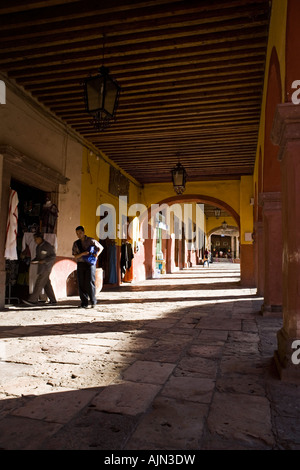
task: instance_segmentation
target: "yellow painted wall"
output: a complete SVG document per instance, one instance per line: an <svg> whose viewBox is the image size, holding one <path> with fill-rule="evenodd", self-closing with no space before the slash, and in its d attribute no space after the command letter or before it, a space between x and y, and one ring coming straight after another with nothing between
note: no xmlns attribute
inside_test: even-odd
<svg viewBox="0 0 300 470"><path fill-rule="evenodd" d="M99 217L97 214L97 207L101 204L110 204L114 206L116 210L117 224L119 220L119 199L109 193L109 169L112 162L106 160L87 149L83 149L82 177L81 210L80 224L84 226L86 233L90 236L97 237L97 225L99 221ZM188 182L184 195L198 195L204 197L212 197L223 201L231 207L239 214L240 212L240 181L236 180L228 181L216 181ZM166 184L146 184L143 188L137 183L130 181L128 203L128 208L133 204L138 203L142 204L149 208L152 204L156 204L170 197L176 196L171 182ZM236 225L233 218L229 225ZM126 172L121 172L126 176Z"/></svg>
<svg viewBox="0 0 300 470"><path fill-rule="evenodd" d="M93 152L84 147L83 152L82 174L81 183L82 188L81 193L81 205L80 224L84 226L87 236L97 237L97 225L100 219L97 209L100 204L109 204L115 207L116 212L117 224L119 220L119 198L113 195L109 191L109 182L110 166L113 166L121 171L129 180L129 196L127 201L128 205L140 202L141 194L141 189L139 184L135 182L123 171L115 165L101 153Z"/></svg>
<svg viewBox="0 0 300 470"><path fill-rule="evenodd" d="M209 233L220 228L222 226L222 222L225 220L228 225L228 226L232 226L237 227L237 224L233 217L227 217L226 215L225 219L218 218L218 219L215 217L210 217L207 219L206 220L206 233Z"/></svg>
<svg viewBox="0 0 300 470"><path fill-rule="evenodd" d="M192 195L207 196L215 198L225 202L238 213L240 212L240 182L237 180L224 180L220 181L211 181L191 182L187 182L186 189L183 196ZM165 199L176 196L171 182L168 184L146 184L144 188L143 202L148 208L151 204L158 203Z"/></svg>

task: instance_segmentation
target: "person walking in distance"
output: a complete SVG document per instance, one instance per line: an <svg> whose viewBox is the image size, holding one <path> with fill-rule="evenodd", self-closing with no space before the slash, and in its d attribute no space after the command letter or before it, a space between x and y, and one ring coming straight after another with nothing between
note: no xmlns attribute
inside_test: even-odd
<svg viewBox="0 0 300 470"><path fill-rule="evenodd" d="M97 304L95 283L96 271L96 265L97 259L104 247L96 240L86 235L83 226L79 226L75 229L78 239L73 244L72 253L77 263L77 275L79 294L81 301L80 307L87 308L90 299L92 309Z"/></svg>
<svg viewBox="0 0 300 470"><path fill-rule="evenodd" d="M49 304L55 304L57 303L54 291L50 280L50 276L52 268L56 258L55 248L49 243L45 241L42 234L38 232L34 234L34 239L37 245L36 250L36 257L32 261L32 263L38 263L37 279L34 286L33 291L29 296L27 300L23 300L24 303L28 305L34 305L38 304L38 300L43 288L49 300Z"/></svg>
<svg viewBox="0 0 300 470"><path fill-rule="evenodd" d="M208 268L209 267L210 257L210 253L206 248L204 255L204 259L203 266L204 267L206 263Z"/></svg>

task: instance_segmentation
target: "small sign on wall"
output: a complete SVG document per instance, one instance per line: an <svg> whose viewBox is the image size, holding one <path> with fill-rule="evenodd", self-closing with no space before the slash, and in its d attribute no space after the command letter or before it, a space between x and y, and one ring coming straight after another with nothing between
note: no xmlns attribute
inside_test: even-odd
<svg viewBox="0 0 300 470"><path fill-rule="evenodd" d="M252 234L251 232L245 232L245 241L250 242L252 242L253 241Z"/></svg>

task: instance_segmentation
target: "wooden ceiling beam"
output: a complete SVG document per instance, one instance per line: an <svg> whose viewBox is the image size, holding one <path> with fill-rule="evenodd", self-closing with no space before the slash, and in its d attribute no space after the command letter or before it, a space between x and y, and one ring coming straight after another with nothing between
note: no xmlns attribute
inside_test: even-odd
<svg viewBox="0 0 300 470"><path fill-rule="evenodd" d="M175 142L165 143L166 144L157 142L153 144L146 142L137 147L134 143L120 142L120 144L117 151L123 152L127 152L131 154L140 154L145 152L149 152L153 153L159 151L163 148L167 152L173 152L175 147L177 146ZM204 152L208 152L214 151L218 148L223 148L223 140L213 141L209 144L206 140L201 140L196 138L191 141L180 141L180 145L184 148L188 149L189 153L200 150ZM230 149L247 148L253 148L253 143L255 146L255 139L244 139L246 140L239 139L236 144L236 136L232 136L232 140L228 141L226 149ZM115 152L115 146L109 144L101 141L100 145L104 151Z"/></svg>
<svg viewBox="0 0 300 470"><path fill-rule="evenodd" d="M217 136L223 136L225 141L227 135L236 135L238 140L240 135L245 136L245 134L253 135L253 134L257 136L258 125L239 124L239 125L230 126L226 125L220 127L218 126L212 125L204 129L197 129L195 133L194 127L186 130L169 131L168 133L151 133L151 141L160 140L164 141L169 140L174 141L188 138L189 140L193 139L195 135L199 137L200 136L215 138ZM139 141L149 140L149 134L137 134L134 132L122 135L122 140L136 141L138 146ZM94 131L94 138L95 142L115 141L115 134L107 132L103 133Z"/></svg>
<svg viewBox="0 0 300 470"><path fill-rule="evenodd" d="M147 61L147 57L151 58L160 56L162 58L167 54L173 54L178 62L180 59L180 53L186 55L183 51L194 50L197 55L199 52L199 48L205 47L207 52L211 50L213 54L218 49L224 52L228 52L231 48L236 48L240 49L240 42L259 41L260 38L264 38L265 34L261 33L253 34L245 34L234 37L228 38L228 43L223 40L207 43L203 47L204 41L199 38L192 38L190 43L187 41L176 44L171 41L167 44L160 42L155 48L152 42L151 47L146 46L138 51L135 46L135 58L138 62ZM64 52L61 48L54 53L50 53L43 51L38 54L33 54L28 51L25 53L26 60L24 60L24 54L19 52L6 54L1 52L0 57L0 65L8 68L11 70L17 69L20 65L26 63L26 65L31 64L34 66L39 66L45 64L54 66L62 63L78 61L82 59L86 60L91 57L99 57L99 67L103 62L99 47L90 46L87 53L87 46L83 46L75 50L65 49ZM126 46L123 52L119 50L115 52L125 59L128 54L132 54L132 50ZM110 66L109 61L105 59L104 64Z"/></svg>
<svg viewBox="0 0 300 470"><path fill-rule="evenodd" d="M247 108L237 108L236 106L237 102L231 102L220 103L219 107L214 104L205 106L205 109L190 106L185 112L184 117L193 116L203 117L212 116L216 117L219 115L227 115L231 113L248 112L256 113L257 116L260 112L259 104L255 98L253 101L249 100L247 104ZM174 110L167 111L156 110L152 112L136 115L136 120L143 120L147 118L153 119L157 116L167 119L170 118L174 118ZM80 126L90 126L91 116L86 113L84 116L81 114L75 115L71 114L66 117L69 124ZM130 116L131 115L122 114L122 119L130 120ZM181 114L177 119L182 119L183 115ZM179 115L179 110L175 113ZM133 122L134 117L131 119Z"/></svg>
<svg viewBox="0 0 300 470"><path fill-rule="evenodd" d="M93 28L89 23L89 29L85 30L79 29L76 35L74 31L67 33L53 32L52 28L48 30L48 34L44 36L39 36L39 41L34 37L28 37L20 38L17 42L14 33L14 39L3 41L2 45L2 49L7 54L16 54L26 52L36 53L40 50L49 54L58 50L61 51L65 48L73 50L82 47L96 46L102 50L103 43L106 46L105 51L109 56L113 48L124 46L134 46L141 43L167 41L174 40L178 41L183 38L196 35L202 36L204 41L208 40L209 35L215 39L218 33L232 35L234 30L250 31L254 28L262 27L266 28L268 24L268 20L264 12L256 11L252 22L249 24L249 16L252 12L246 11L247 18L240 15L240 12L236 12L229 17L225 18L219 15L210 19L212 22L205 22L205 18L201 17L197 18L193 15L188 22L182 17L178 18L178 23L170 22L169 19L158 29L156 20L152 25L149 23L143 23L148 26L143 28L134 23L132 29L116 20L115 28L109 27L109 36L105 43L101 32L101 28L108 28L105 21L101 27Z"/></svg>
<svg viewBox="0 0 300 470"><path fill-rule="evenodd" d="M126 61L132 64L137 63L147 66L147 62L161 60L165 61L172 60L178 61L181 57L205 55L225 53L226 55L232 51L249 49L251 43L251 48L264 47L266 38L266 32L264 28L260 28L253 31L238 34L226 35L220 35L220 37L214 40L212 35L211 40L206 41L198 35L191 37L184 41L157 42L150 47L146 44L140 44L132 48L125 46L123 48L119 47L105 55L105 65L112 69L112 64L115 59ZM80 61L97 60L100 67L103 59L101 48L96 44L92 44L88 49L83 46L77 49L67 49L63 51L48 53L43 52L32 54L28 50L28 57L22 53L11 54L0 53L0 65L5 67L9 70L16 70L23 65L35 67L40 67L44 65L53 67L62 64L72 63Z"/></svg>
<svg viewBox="0 0 300 470"><path fill-rule="evenodd" d="M238 112L232 113L230 117L228 115L220 114L216 116L209 116L205 117L201 120L193 116L184 118L175 116L174 118L165 119L147 120L147 124L144 124L144 120L131 122L124 122L121 129L125 128L132 129L148 128L163 127L167 124L169 127L172 126L175 128L183 126L182 127L195 124L200 125L204 123L206 124L212 122L222 124L225 120L228 124L233 123L239 120L244 120L248 122L252 121L257 119L257 113L244 111L246 112ZM88 126L84 127L77 127L81 132L85 132L88 130Z"/></svg>
<svg viewBox="0 0 300 470"><path fill-rule="evenodd" d="M177 126L173 125L173 126L167 122L167 123L157 126L153 124L150 126L145 125L134 129L135 134L142 133L160 132L162 133L171 129L177 131L187 129L191 126L191 123L185 124L184 122L180 125ZM257 118L253 118L245 119L238 117L234 120L233 118L231 121L232 124L237 123L245 123L249 125L257 123ZM208 127L216 122L213 121L201 122L200 123L195 120L192 125L195 129ZM118 134L118 138L121 139L123 134L134 131L132 127L125 128L119 129ZM83 135L87 137L87 136L91 137L95 131L91 130L92 131L82 131ZM227 123L229 121L225 118L219 121L219 125ZM109 133L109 128L105 131Z"/></svg>
<svg viewBox="0 0 300 470"><path fill-rule="evenodd" d="M155 92L163 93L165 91L167 94L171 89L174 94L177 89L181 91L188 88L191 92L194 88L203 92L218 90L231 88L236 86L241 87L245 83L246 87L249 88L249 82L256 84L256 80L261 83L261 74L251 71L252 72L235 75L231 78L225 81L225 76L223 75L212 78L209 80L202 79L201 76L194 75L186 79L176 81L176 78L171 79L163 83L138 84L122 88L122 97L128 97L136 95L149 95ZM83 90L83 86L81 86L58 89L53 89L52 93L44 94L40 93L36 93L39 99L43 100L43 103L59 101L61 104L71 102L75 100L82 100Z"/></svg>
<svg viewBox="0 0 300 470"><path fill-rule="evenodd" d="M230 117L230 115L239 116L257 116L259 113L259 108L256 107L252 109L248 106L246 110L229 109L224 111L225 110L204 111L192 113L188 109L187 113L181 115L173 113L162 114L158 116L148 116L146 121L153 122L157 122L169 120L181 122L189 120L196 121L194 120L205 122L206 119L210 118L217 122L219 118ZM79 118L77 119L65 118L70 125L76 126L78 130L91 129L91 118L87 117L86 119ZM131 122L133 130L136 126L136 123L145 121L145 116L135 118L123 120L123 124L130 125Z"/></svg>
<svg viewBox="0 0 300 470"><path fill-rule="evenodd" d="M0 39L2 46L0 53L0 69L22 86L54 114L78 133L92 145L142 183L171 181L170 170L176 162L178 152L182 154L181 160L188 172L189 180L228 179L239 179L241 175L252 174L256 155L262 92L263 91L270 5L268 0L189 0L111 0L105 3L94 0L88 2L64 0L28 0L26 9L24 0L12 0L0 5ZM111 75L117 79L122 88L115 122L103 132L99 132L91 126L91 118L85 110L82 81L90 74L96 73L103 62L109 68ZM107 36L103 49L103 33Z"/></svg>
<svg viewBox="0 0 300 470"><path fill-rule="evenodd" d="M136 80L156 79L177 75L196 73L214 73L216 76L216 71L223 73L227 71L229 76L233 70L243 71L247 67L259 67L263 74L265 58L263 47L255 49L251 48L246 51L241 51L231 52L230 56L223 54L222 57L212 55L209 62L201 57L193 57L193 61L186 57L182 57L179 62L170 61L163 64L160 62L160 68L149 66L148 69L133 66L128 62L124 62L120 68L114 67L116 76L122 85L123 79L127 82ZM65 83L68 85L78 83L87 76L87 70L96 69L99 63L92 65L93 66L87 68L87 64L74 63L66 65L62 64L59 70L47 66L42 68L34 69L28 69L24 68L16 71L10 71L10 75L14 78L19 79L29 87L35 85L34 89L44 89L51 88L51 81L53 86L59 81L58 85Z"/></svg>
<svg viewBox="0 0 300 470"><path fill-rule="evenodd" d="M113 15L116 17L117 13L122 16L124 21L127 15L131 20L143 16L145 19L148 11L148 18L162 15L164 10L166 15L170 10L169 4L172 3L172 9L175 8L176 2L181 3L181 0L149 0L145 2L137 0L111 0L108 5L96 0L90 0L82 5L82 2L74 3L72 8L65 1L60 5L53 7L53 4L42 9L38 8L30 10L22 8L14 13L3 14L2 16L5 29L13 28L14 25L18 25L18 27L30 27L36 25L48 25L57 22L75 21L77 19L83 21L84 17L88 21L98 13L104 16Z"/></svg>
<svg viewBox="0 0 300 470"><path fill-rule="evenodd" d="M210 152L215 152L217 153L221 152L225 153L228 152L232 152L233 149L238 150L239 148L244 150L253 149L253 143L255 146L255 140L238 141L237 143L232 140L228 142L225 151L223 148L223 141L209 143L208 145L207 141L202 141L196 139L190 142L179 142L182 147L187 149L190 154L194 152L204 154ZM129 144L123 143L123 146L121 142L119 147L116 151L114 147L104 143L100 143L104 151L116 152L124 152L129 153L133 156L142 154L146 152L154 153L161 150L163 148L165 152L173 152L176 145L175 143L165 144L160 144L152 145L145 143L145 145L135 146L134 143L127 145Z"/></svg>
<svg viewBox="0 0 300 470"><path fill-rule="evenodd" d="M208 11L220 13L220 2L213 0L207 2L191 1L183 3L181 0L155 0L143 2L138 0L111 0L108 5L96 0L90 0L85 3L83 8L81 2L72 5L72 9L65 1L62 5L46 7L42 10L38 8L32 10L28 9L24 10L24 2L22 7L22 1L20 11L6 13L5 10L0 11L3 21L3 29L21 28L29 28L33 26L43 26L52 25L57 27L57 23L62 24L72 21L73 25L77 20L82 27L86 23L90 23L99 15L108 22L108 26L111 26L110 20L116 21L117 17L121 23L130 23L138 21L142 18L144 22L166 18L170 21L170 3L171 5L171 18L183 15L189 12L191 14L205 15ZM225 9L237 9L245 7L249 7L249 1L245 0L237 0L230 2L222 2L222 12L225 13ZM258 8L262 5L266 6L266 0L256 0L251 3Z"/></svg>
<svg viewBox="0 0 300 470"><path fill-rule="evenodd" d="M210 77L217 80L219 77L225 81L233 79L238 75L243 76L247 75L247 70L251 73L260 74L261 82L263 79L262 71L264 67L262 62L248 60L250 61L240 66L236 67L233 60L232 66L223 68L221 64L220 68L211 64L211 67L206 67L195 71L192 65L187 67L183 64L178 63L177 72L175 68L174 71L169 73L159 73L155 74L154 71L146 75L152 78L147 79L141 74L137 73L136 78L137 84L150 83L157 84L167 82L171 84L176 83L176 79L180 80L183 75L186 68L186 74L187 80L192 79L193 75L198 76L200 81L204 80L208 81ZM31 75L29 74L23 79L12 73L7 74L12 78L14 78L17 82L26 84L26 89L32 93L48 94L53 91L58 93L79 91L83 89L84 80L89 76L97 74L97 69L94 74L90 74L86 73L72 79L67 76L61 77L59 71L56 79L56 73L46 74L39 80L34 73ZM121 88L121 95L129 87L134 87L135 79L135 75L131 76L124 76L120 79L118 74L110 75L117 80Z"/></svg>
<svg viewBox="0 0 300 470"><path fill-rule="evenodd" d="M119 17L114 14L100 14L96 13L91 17L78 18L71 21L66 20L60 21L58 17L54 22L39 25L35 24L35 29L30 26L19 25L16 18L14 23L9 25L13 32L14 40L23 45L27 44L34 47L36 43L36 37L47 44L52 44L58 41L71 41L76 39L76 33L79 33L83 40L90 37L101 37L104 31L109 31L109 36L123 35L125 31L128 34L135 34L145 32L149 34L166 28L166 24L170 28L190 28L198 24L203 30L209 25L213 25L218 26L228 22L239 21L244 21L247 26L250 16L254 22L261 15L268 23L268 8L265 2L258 3L256 2L252 5L239 5L239 8L234 7L226 8L226 6L217 10L199 12L199 8L187 11L173 12L171 20L169 14L161 17L139 19L128 16L120 22ZM0 38L6 38L6 30L0 30ZM4 48L9 47L9 41L3 43Z"/></svg>

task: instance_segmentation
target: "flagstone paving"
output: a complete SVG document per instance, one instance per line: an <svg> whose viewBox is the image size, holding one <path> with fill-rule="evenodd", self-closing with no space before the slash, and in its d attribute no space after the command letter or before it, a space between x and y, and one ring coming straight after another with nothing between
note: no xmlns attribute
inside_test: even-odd
<svg viewBox="0 0 300 470"><path fill-rule="evenodd" d="M255 289L241 287L239 281L239 265L215 263L208 268L198 266L136 284L125 284L117 288L104 288L98 297L96 309L77 309L79 299L73 297L59 301L57 305L36 307L10 306L0 313L0 449L15 450L171 450L242 450L300 449L300 387L280 381L276 373L273 362L277 331L281 328L282 320L277 317L264 317L259 313L263 299L257 296Z"/></svg>

